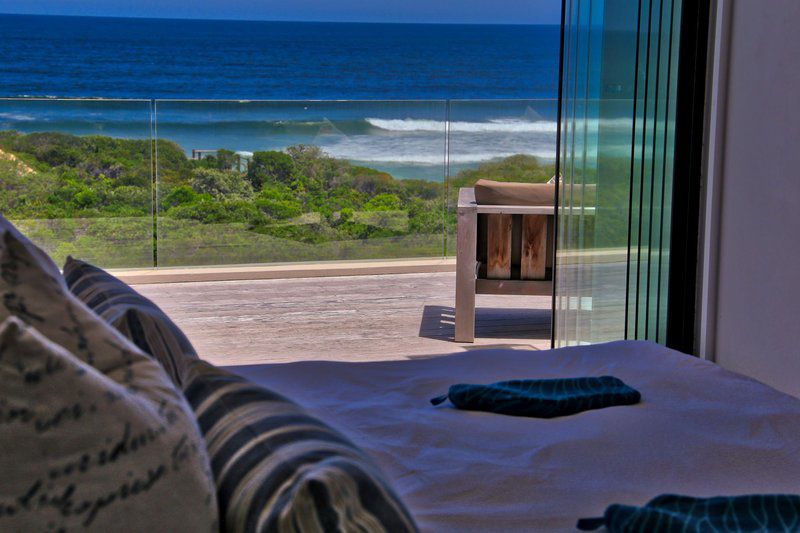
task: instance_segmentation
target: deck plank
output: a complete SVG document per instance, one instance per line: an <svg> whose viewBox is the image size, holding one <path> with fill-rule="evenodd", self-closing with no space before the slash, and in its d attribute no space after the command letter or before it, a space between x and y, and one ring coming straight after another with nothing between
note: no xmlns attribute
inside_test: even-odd
<svg viewBox="0 0 800 533"><path fill-rule="evenodd" d="M509 296L481 295L477 297L475 344L453 343L455 273L430 273L318 278L155 284L134 286L143 294L157 303L186 333L202 357L216 364L231 365L308 360L371 361L422 357L490 346L501 346L525 349L549 349L551 299L547 296Z"/></svg>

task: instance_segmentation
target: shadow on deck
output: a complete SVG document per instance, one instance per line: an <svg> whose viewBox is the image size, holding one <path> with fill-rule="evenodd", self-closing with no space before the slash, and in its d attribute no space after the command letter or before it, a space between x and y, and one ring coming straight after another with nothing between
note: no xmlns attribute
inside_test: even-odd
<svg viewBox="0 0 800 533"><path fill-rule="evenodd" d="M495 338L529 340L533 339L549 341L550 333L551 309L497 308L477 307L476 312L476 337L479 341ZM418 336L431 339L452 342L454 338L455 318L455 308L450 306L426 305L423 310Z"/></svg>

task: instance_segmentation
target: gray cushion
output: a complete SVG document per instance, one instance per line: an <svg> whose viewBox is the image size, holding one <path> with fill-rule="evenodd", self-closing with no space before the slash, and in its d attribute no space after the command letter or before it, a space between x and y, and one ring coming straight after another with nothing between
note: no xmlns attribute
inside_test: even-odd
<svg viewBox="0 0 800 533"><path fill-rule="evenodd" d="M555 184L543 183L531 183L503 182L481 179L476 182L474 188L476 203L480 205L513 205L536 206L555 206Z"/></svg>

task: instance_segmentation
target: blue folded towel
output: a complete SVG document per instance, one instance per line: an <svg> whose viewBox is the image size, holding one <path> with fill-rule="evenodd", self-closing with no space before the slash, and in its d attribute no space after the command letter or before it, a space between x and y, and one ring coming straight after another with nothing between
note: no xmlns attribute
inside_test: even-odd
<svg viewBox="0 0 800 533"><path fill-rule="evenodd" d="M629 405L638 403L641 397L640 393L617 378L610 376L594 377L505 381L487 385L459 384L449 387L449 393L431 400L432 405L438 405L449 399L459 409L494 412L508 415L549 418L574 414L582 411L620 405Z"/></svg>
<svg viewBox="0 0 800 533"><path fill-rule="evenodd" d="M578 520L577 528L586 531L598 529L605 526L610 533L630 533L688 531L753 532L800 532L800 496L779 494L700 498L666 494L655 498L642 507L615 504L608 507L603 517Z"/></svg>

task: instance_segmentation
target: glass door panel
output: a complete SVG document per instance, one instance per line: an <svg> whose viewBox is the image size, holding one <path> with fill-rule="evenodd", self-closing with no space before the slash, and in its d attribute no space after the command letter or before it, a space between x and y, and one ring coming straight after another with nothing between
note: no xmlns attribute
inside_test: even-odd
<svg viewBox="0 0 800 533"><path fill-rule="evenodd" d="M555 345L562 346L630 338L664 341L668 266L677 53L681 0L568 0L565 7L560 160L560 185L556 290Z"/></svg>

